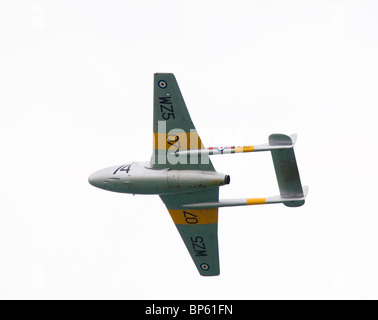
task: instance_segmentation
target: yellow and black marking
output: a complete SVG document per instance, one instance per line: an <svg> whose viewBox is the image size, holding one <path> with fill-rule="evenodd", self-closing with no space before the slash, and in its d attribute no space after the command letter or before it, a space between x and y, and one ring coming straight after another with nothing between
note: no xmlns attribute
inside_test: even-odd
<svg viewBox="0 0 378 320"><path fill-rule="evenodd" d="M200 138L196 131L191 132L180 132L158 133L154 133L153 142L155 150L174 150L172 151L180 150L178 151L185 150L203 149L204 147Z"/></svg>
<svg viewBox="0 0 378 320"><path fill-rule="evenodd" d="M242 147L236 147L235 150L237 152L253 152L254 150L254 146L244 146Z"/></svg>
<svg viewBox="0 0 378 320"><path fill-rule="evenodd" d="M198 225L218 223L218 208L210 208L212 209L207 209L185 210L174 210L170 209L168 210L173 220L176 225Z"/></svg>

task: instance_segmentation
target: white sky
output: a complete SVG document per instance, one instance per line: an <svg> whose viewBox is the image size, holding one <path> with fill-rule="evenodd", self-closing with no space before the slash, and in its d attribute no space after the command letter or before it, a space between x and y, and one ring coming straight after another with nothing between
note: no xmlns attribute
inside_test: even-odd
<svg viewBox="0 0 378 320"><path fill-rule="evenodd" d="M376 1L86 1L42 1L2 1L0 5L0 177L0 298L230 299L361 298L378 298L378 218L375 204L377 173L377 141L378 65L378 5ZM88 174L104 167L134 161L149 160L152 146L152 101L154 72L172 72L176 75L193 120L206 146L264 144L271 133L298 133L296 153L303 184L311 186L305 207L293 209L278 205L220 209L219 233L221 276L214 278L200 277L165 207L157 196L136 196L116 194L94 188L87 183ZM231 175L231 186L221 187L221 199L277 195L278 190L270 153L212 157L216 170Z"/></svg>

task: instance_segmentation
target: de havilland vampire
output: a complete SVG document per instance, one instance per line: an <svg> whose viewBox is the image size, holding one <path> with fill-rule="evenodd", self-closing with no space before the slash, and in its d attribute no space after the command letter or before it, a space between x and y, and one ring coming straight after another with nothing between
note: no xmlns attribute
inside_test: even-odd
<svg viewBox="0 0 378 320"><path fill-rule="evenodd" d="M170 73L156 73L154 77L153 134L153 153L150 162L133 162L100 170L89 176L89 183L94 186L105 190L122 193L137 194L158 194L166 206L201 276L215 276L220 274L218 243L218 207L224 207L281 203L289 207L298 207L304 205L308 187L302 187L293 148L296 140L296 135L271 134L268 143L254 146L241 146L205 148L194 126L174 75ZM218 155L251 152L270 151L271 153L280 192L279 196L264 198L254 198L219 200L219 187L231 183L228 175L216 172L210 159L210 155Z"/></svg>

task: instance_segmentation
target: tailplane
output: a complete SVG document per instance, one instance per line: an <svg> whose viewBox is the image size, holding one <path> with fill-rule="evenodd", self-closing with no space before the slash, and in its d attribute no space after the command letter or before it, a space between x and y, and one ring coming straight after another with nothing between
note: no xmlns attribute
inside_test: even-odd
<svg viewBox="0 0 378 320"><path fill-rule="evenodd" d="M271 152L277 180L280 192L280 195L266 198L255 198L233 199L221 200L214 202L183 204L181 208L192 209L202 209L237 206L269 204L283 203L286 207L298 207L303 205L308 192L308 187L301 184L298 168L293 148L296 142L297 134L289 136L282 134L273 134L269 136L269 143L252 147L230 147L221 150L231 150L227 153L237 153L238 148L243 152L264 151L269 151ZM212 154L224 154L220 152ZM208 148L207 151L214 148ZM193 152L198 151L193 149Z"/></svg>

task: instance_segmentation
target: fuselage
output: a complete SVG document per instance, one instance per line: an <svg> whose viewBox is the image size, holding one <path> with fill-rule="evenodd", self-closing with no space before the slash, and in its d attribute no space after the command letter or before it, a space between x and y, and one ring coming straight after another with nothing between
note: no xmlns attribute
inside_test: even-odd
<svg viewBox="0 0 378 320"><path fill-rule="evenodd" d="M218 187L229 183L231 178L227 175L210 171L184 170L179 170L163 169L157 170L152 168L149 162L134 162L119 166L114 166L103 169L91 174L88 180L94 186L105 190L122 193L139 194L166 194L184 192L189 192L195 189Z"/></svg>

